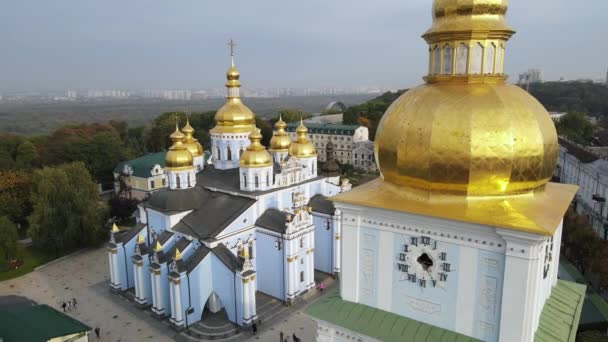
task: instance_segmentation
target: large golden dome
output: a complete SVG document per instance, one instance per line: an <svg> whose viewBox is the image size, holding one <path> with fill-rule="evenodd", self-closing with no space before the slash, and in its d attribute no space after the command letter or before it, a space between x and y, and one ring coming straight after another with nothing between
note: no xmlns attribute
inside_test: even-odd
<svg viewBox="0 0 608 342"><path fill-rule="evenodd" d="M431 46L429 73L426 84L406 92L388 108L378 127L375 144L377 162L384 180L397 185L427 191L475 196L490 196L518 194L541 188L550 180L557 159L558 147L555 128L547 112L539 102L519 87L505 83L503 71L504 47L513 32L504 21L508 0L435 0L433 8L433 25L424 37Z"/></svg>
<svg viewBox="0 0 608 342"><path fill-rule="evenodd" d="M270 155L264 146L260 142L262 138L259 129L255 128L253 132L248 136L251 142L247 148L242 154L239 162L241 167L263 167L272 166L272 160Z"/></svg>
<svg viewBox="0 0 608 342"><path fill-rule="evenodd" d="M299 158L303 158L312 157L316 156L316 151L314 145L310 141L308 137L308 129L306 128L301 119L300 125L297 127L296 132L297 137L295 141L290 144L289 151L289 156L295 156Z"/></svg>
<svg viewBox="0 0 608 342"><path fill-rule="evenodd" d="M194 131L193 127L189 123L189 118L187 117L186 125L182 129L183 134L184 132L185 137L183 141L186 147L193 157L203 156L204 151L202 145L198 141L198 140L193 137Z"/></svg>
<svg viewBox="0 0 608 342"><path fill-rule="evenodd" d="M419 86L405 93L389 107L378 127L375 144L377 163L386 182L428 190L434 190L471 195L500 195L517 193L534 189L546 184L551 177L556 162L558 147L555 128L547 112L539 102L519 87L503 83L474 83L465 85L456 83L436 83Z"/></svg>
<svg viewBox="0 0 608 342"><path fill-rule="evenodd" d="M234 60L232 57L231 65L226 74L227 80L225 85L228 90L228 94L226 102L217 112L215 116L216 126L209 132L214 133L246 133L253 132L255 121L255 115L247 106L242 103L239 93L239 89L241 85L239 80L240 75L234 64Z"/></svg>
<svg viewBox="0 0 608 342"><path fill-rule="evenodd" d="M276 130L273 135L270 141L270 146L269 150L275 152L288 152L291 144L291 141L285 129L287 125L280 116L278 121L274 125Z"/></svg>
<svg viewBox="0 0 608 342"><path fill-rule="evenodd" d="M178 170L189 169L193 167L193 157L186 147L183 142L185 135L181 132L180 132L176 122L176 130L169 136L173 143L165 157L165 168L168 170Z"/></svg>

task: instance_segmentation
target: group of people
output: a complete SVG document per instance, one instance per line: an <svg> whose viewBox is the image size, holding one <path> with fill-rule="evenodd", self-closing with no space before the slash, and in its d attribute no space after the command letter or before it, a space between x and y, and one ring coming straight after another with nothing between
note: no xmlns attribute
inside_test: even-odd
<svg viewBox="0 0 608 342"><path fill-rule="evenodd" d="M285 335L281 330L280 335L280 342L290 342L289 340L289 335ZM301 342L301 339L297 337L295 333L293 333L292 336L292 340L291 342Z"/></svg>
<svg viewBox="0 0 608 342"><path fill-rule="evenodd" d="M64 313L73 309L76 309L77 307L77 302L76 298L71 299L73 300L64 301L61 306L62 309Z"/></svg>

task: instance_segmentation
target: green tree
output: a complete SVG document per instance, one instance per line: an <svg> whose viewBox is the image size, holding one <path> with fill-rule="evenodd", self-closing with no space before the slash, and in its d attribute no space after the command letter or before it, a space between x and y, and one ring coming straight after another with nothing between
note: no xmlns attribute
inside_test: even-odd
<svg viewBox="0 0 608 342"><path fill-rule="evenodd" d="M577 143L584 145L589 145L593 139L593 135L596 129L595 125L590 122L585 114L580 112L570 112L561 118L561 119L557 125L556 125L558 133Z"/></svg>
<svg viewBox="0 0 608 342"><path fill-rule="evenodd" d="M31 176L28 172L14 170L12 171L0 171L0 216L6 216L16 223L25 224L27 220L27 216L31 213L32 208L30 199L31 185Z"/></svg>
<svg viewBox="0 0 608 342"><path fill-rule="evenodd" d="M35 171L33 178L32 199L33 211L29 218L30 226L29 232L35 244L58 255L62 254L77 247L90 246L95 244L107 236L102 226L107 216L107 208L98 202L98 197L95 184L83 162L77 162L53 167L48 167Z"/></svg>
<svg viewBox="0 0 608 342"><path fill-rule="evenodd" d="M19 251L18 235L16 226L8 218L4 216L0 216L0 270L4 269L7 261L9 261L18 257Z"/></svg>
<svg viewBox="0 0 608 342"><path fill-rule="evenodd" d="M261 118L256 118L256 124L258 128L261 132L262 136L261 144L267 147L268 147L273 134L273 128L269 121L266 120Z"/></svg>
<svg viewBox="0 0 608 342"><path fill-rule="evenodd" d="M171 133L175 130L176 118L181 128L187 119L184 112L166 112L155 118L151 128L147 133L146 138L146 146L149 152L158 152L167 150L170 146L171 143L169 137Z"/></svg>
<svg viewBox="0 0 608 342"><path fill-rule="evenodd" d="M29 169L33 167L38 165L39 156L36 148L34 144L28 140L24 139L17 147L15 161L17 167L23 169Z"/></svg>
<svg viewBox="0 0 608 342"><path fill-rule="evenodd" d="M280 115L283 121L288 122L294 122L299 121L302 117L302 119L306 119L311 117L311 115L297 109L282 109L278 111L278 115L276 116Z"/></svg>
<svg viewBox="0 0 608 342"><path fill-rule="evenodd" d="M576 338L576 342L608 342L608 336L601 332L596 330L589 330L578 333L578 334Z"/></svg>
<svg viewBox="0 0 608 342"><path fill-rule="evenodd" d="M361 104L349 107L345 112L343 118L343 122L346 124L358 125L359 124L365 123L365 126L369 128L370 134L370 140L374 140L378 124L379 124L382 117L390 105L400 96L408 90L400 90L396 92L387 92L371 100Z"/></svg>

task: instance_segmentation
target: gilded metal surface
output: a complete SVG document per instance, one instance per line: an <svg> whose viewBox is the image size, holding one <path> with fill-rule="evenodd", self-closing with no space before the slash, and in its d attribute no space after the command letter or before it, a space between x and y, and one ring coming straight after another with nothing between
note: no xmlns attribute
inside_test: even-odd
<svg viewBox="0 0 608 342"><path fill-rule="evenodd" d="M194 131L193 127L189 123L189 118L187 118L186 124L182 129L182 131L185 136L184 141L183 139L184 144L193 157L202 156L204 152L202 145L193 136Z"/></svg>
<svg viewBox="0 0 608 342"><path fill-rule="evenodd" d="M242 154L239 162L241 167L247 167L251 168L256 167L266 167L272 165L272 160L270 155L264 146L260 142L262 138L259 129L255 129L249 136L251 142L247 148Z"/></svg>
<svg viewBox="0 0 608 342"><path fill-rule="evenodd" d="M275 152L288 152L291 144L291 141L285 129L287 125L282 119L281 116L278 121L274 124L276 130L273 134L273 136L270 141L269 150Z"/></svg>
<svg viewBox="0 0 608 342"><path fill-rule="evenodd" d="M300 123L296 130L297 137L295 141L291 143L289 150L289 156L295 156L299 158L304 157L311 157L316 156L316 151L314 146L308 138L308 129L304 125L302 119Z"/></svg>
<svg viewBox="0 0 608 342"><path fill-rule="evenodd" d="M189 169L193 167L193 157L186 147L183 142L185 135L181 132L180 132L176 123L176 130L169 136L173 143L165 157L166 170L180 170Z"/></svg>
<svg viewBox="0 0 608 342"><path fill-rule="evenodd" d="M508 0L435 0L433 6L433 25L424 35L425 39L432 39L436 35L440 35L444 33L450 33L466 31L474 32L493 31L496 34L500 34L506 39L512 35L513 31L506 23L504 19L508 5Z"/></svg>
<svg viewBox="0 0 608 342"><path fill-rule="evenodd" d="M225 85L228 89L230 94L230 90L236 88L236 96L231 95L228 96L226 102L217 112L215 116L216 126L209 132L214 133L244 133L253 131L255 122L255 115L247 106L243 104L238 94L238 89L241 86L239 81L240 75L234 64L234 59L231 60L231 65L226 74L227 80Z"/></svg>
<svg viewBox="0 0 608 342"><path fill-rule="evenodd" d="M377 163L386 182L426 190L474 196L505 195L530 191L546 184L551 177L557 158L558 146L555 128L547 112L537 100L518 87L503 83L438 83L419 86L405 93L390 106L379 125L375 145Z"/></svg>
<svg viewBox="0 0 608 342"><path fill-rule="evenodd" d="M520 195L472 197L436 193L395 185L385 182L379 178L331 198L332 201L363 206L390 210L451 220L485 225L544 235L553 235L577 190L577 186L564 184L548 183L544 189Z"/></svg>

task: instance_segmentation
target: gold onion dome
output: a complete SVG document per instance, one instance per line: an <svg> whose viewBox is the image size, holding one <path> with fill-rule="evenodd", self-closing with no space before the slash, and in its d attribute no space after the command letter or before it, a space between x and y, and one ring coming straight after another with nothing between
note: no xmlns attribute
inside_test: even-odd
<svg viewBox="0 0 608 342"><path fill-rule="evenodd" d="M276 130L273 135L270 141L270 146L269 151L277 151L288 152L291 144L291 141L285 129L287 125L282 119L281 115L278 121L274 125Z"/></svg>
<svg viewBox="0 0 608 342"><path fill-rule="evenodd" d="M193 167L193 156L188 150L183 142L185 135L181 132L179 130L177 123L176 124L176 129L170 136L171 142L172 140L172 145L167 153L165 157L165 164L167 170L179 170L188 169Z"/></svg>
<svg viewBox="0 0 608 342"><path fill-rule="evenodd" d="M404 187L437 193L471 196L493 196L517 194L542 189L551 177L557 159L558 147L555 128L547 112L537 100L519 87L505 83L502 71L505 43L514 32L504 22L508 0L435 0L433 8L433 26L424 36L430 46L430 63L427 83L405 93L388 108L378 127L375 144L376 159L384 181Z"/></svg>
<svg viewBox="0 0 608 342"><path fill-rule="evenodd" d="M187 117L186 125L182 129L183 134L184 132L185 137L183 141L185 146L192 155L194 157L202 156L204 152L202 145L193 136L194 131L193 127L189 123L189 118Z"/></svg>
<svg viewBox="0 0 608 342"><path fill-rule="evenodd" d="M266 149L261 143L262 136L259 129L255 128L253 132L248 136L251 142L247 148L242 154L239 162L241 167L266 167L272 165L272 160L270 155Z"/></svg>
<svg viewBox="0 0 608 342"><path fill-rule="evenodd" d="M213 133L248 133L254 131L255 115L247 106L242 103L239 93L239 89L241 85L239 79L240 75L234 64L234 60L232 56L231 65L226 74L227 80L225 84L228 91L226 102L217 112L215 116L216 126L210 131Z"/></svg>
<svg viewBox="0 0 608 342"><path fill-rule="evenodd" d="M299 125L296 130L296 141L292 142L289 148L289 156L295 156L299 158L306 157L311 157L316 156L316 151L313 144L311 142L308 137L308 129L304 125L301 118Z"/></svg>

